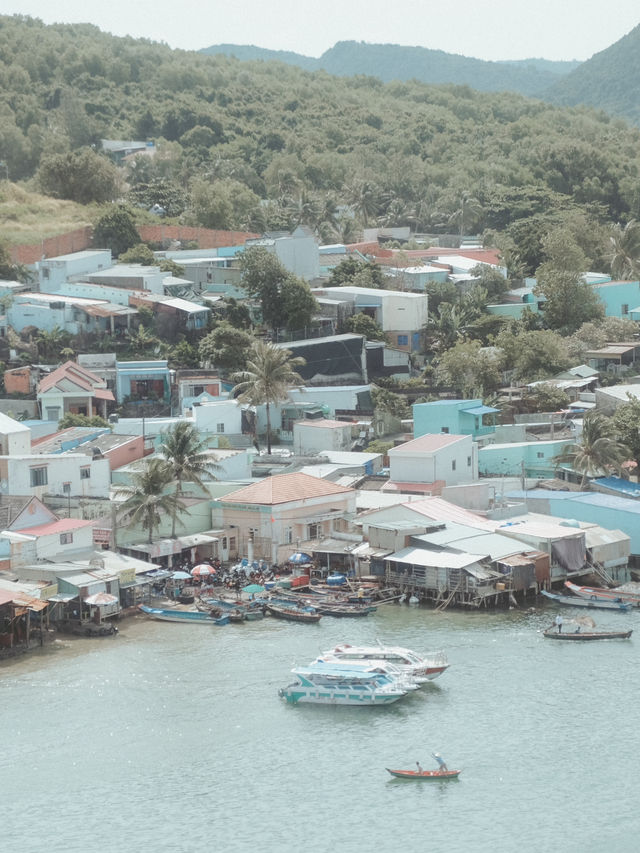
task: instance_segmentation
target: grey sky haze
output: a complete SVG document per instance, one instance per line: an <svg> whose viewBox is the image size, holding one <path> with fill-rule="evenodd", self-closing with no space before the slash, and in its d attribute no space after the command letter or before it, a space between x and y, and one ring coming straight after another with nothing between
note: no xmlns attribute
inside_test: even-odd
<svg viewBox="0 0 640 853"><path fill-rule="evenodd" d="M485 59L520 59L538 57L556 60L587 59L615 42L640 23L640 6L636 0L450 0L446 3L429 0L406 0L396 6L385 0L189 0L55 0L0 0L0 13L30 15L46 22L92 23L107 32L166 42L170 47L196 50L218 43L247 44L317 56L340 40L415 45Z"/></svg>

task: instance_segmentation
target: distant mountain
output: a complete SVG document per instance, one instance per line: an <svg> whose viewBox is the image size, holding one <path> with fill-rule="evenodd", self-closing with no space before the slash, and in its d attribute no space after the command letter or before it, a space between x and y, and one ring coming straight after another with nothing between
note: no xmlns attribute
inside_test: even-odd
<svg viewBox="0 0 640 853"><path fill-rule="evenodd" d="M606 49L598 53L560 80L546 93L545 98L555 104L572 106L580 104L585 104L624 118L636 125L640 125L640 24L621 39Z"/></svg>
<svg viewBox="0 0 640 853"><path fill-rule="evenodd" d="M408 47L389 44L373 44L351 41L339 42L317 59L286 51L275 51L253 46L216 45L202 49L202 53L231 55L240 60L280 61L312 71L322 69L335 76L348 76L361 75L378 77L384 82L414 79L431 84L447 84L466 85L480 91L511 91L530 96L540 96L562 77L570 73L580 63L574 62L555 62L539 59L494 62L481 60L421 47Z"/></svg>

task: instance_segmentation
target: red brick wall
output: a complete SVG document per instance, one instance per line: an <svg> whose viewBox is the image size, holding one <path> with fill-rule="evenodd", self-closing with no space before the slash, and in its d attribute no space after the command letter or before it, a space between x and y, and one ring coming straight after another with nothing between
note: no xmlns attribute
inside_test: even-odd
<svg viewBox="0 0 640 853"><path fill-rule="evenodd" d="M160 224L139 226L138 231L143 242L161 243L166 240L196 241L200 249L210 249L228 246L241 245L248 239L258 238L259 234L240 231L227 231L181 226ZM46 239L35 244L12 246L10 252L12 263L32 264L42 259L42 257L49 258L80 251L91 248L91 240L92 230L91 226L86 226L70 232Z"/></svg>
<svg viewBox="0 0 640 853"><path fill-rule="evenodd" d="M143 242L149 242L160 243L166 240L195 241L201 249L209 249L228 246L242 245L248 239L254 239L261 235L242 231L228 231L182 226L158 224L159 225L142 225L137 228Z"/></svg>
<svg viewBox="0 0 640 853"><path fill-rule="evenodd" d="M31 369L28 367L9 370L5 371L4 377L5 389L7 393L18 393L29 394L31 390L30 383Z"/></svg>

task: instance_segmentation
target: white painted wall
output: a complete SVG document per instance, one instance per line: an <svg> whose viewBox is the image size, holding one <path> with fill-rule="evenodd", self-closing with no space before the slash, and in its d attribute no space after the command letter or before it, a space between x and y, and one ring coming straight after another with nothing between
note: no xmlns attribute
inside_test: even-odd
<svg viewBox="0 0 640 853"><path fill-rule="evenodd" d="M295 452L301 455L314 455L326 450L346 451L350 450L352 441L352 427L351 423L345 423L343 427L334 427L311 426L310 422L300 421L293 424L293 444Z"/></svg>
<svg viewBox="0 0 640 853"><path fill-rule="evenodd" d="M463 436L460 440L431 452L415 450L404 452L389 450L390 479L399 482L430 483L441 479L449 486L478 480L478 468L476 447L470 436Z"/></svg>
<svg viewBox="0 0 640 853"><path fill-rule="evenodd" d="M94 459L86 454L70 453L68 454L49 454L0 457L0 467L6 474L0 482L0 493L8 495L29 495L42 499L46 495L67 495L62 485L68 482L71 496L109 498L110 474L110 467L108 459ZM38 486L31 486L31 468L46 468L47 472L47 484ZM81 469L89 468L89 478L81 477Z"/></svg>
<svg viewBox="0 0 640 853"><path fill-rule="evenodd" d="M5 414L0 413L0 455L18 455L29 453L31 448L31 431L29 427Z"/></svg>

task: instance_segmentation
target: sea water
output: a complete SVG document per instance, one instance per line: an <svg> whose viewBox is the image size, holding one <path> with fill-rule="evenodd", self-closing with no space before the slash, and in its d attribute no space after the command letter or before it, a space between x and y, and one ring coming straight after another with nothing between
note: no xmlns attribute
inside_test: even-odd
<svg viewBox="0 0 640 853"><path fill-rule="evenodd" d="M296 851L344 853L367 851L567 851L623 853L640 849L640 770L636 737L639 705L638 656L640 613L598 615L598 629L637 628L632 640L564 644L544 639L541 631L551 623L555 609L490 614L437 612L397 605L381 606L376 615L355 619L323 618L317 626L270 620L221 627L153 622L141 616L122 621L119 635L101 639L67 638L29 656L0 664L0 718L2 722L0 833L4 849L72 853L90 851ZM339 642L370 643L378 640L423 652L444 649L452 665L439 679L391 706L375 708L288 706L276 693L293 679L289 671ZM464 769L458 781L412 782L392 779L384 768L436 768L431 752L441 752L450 768Z"/></svg>

